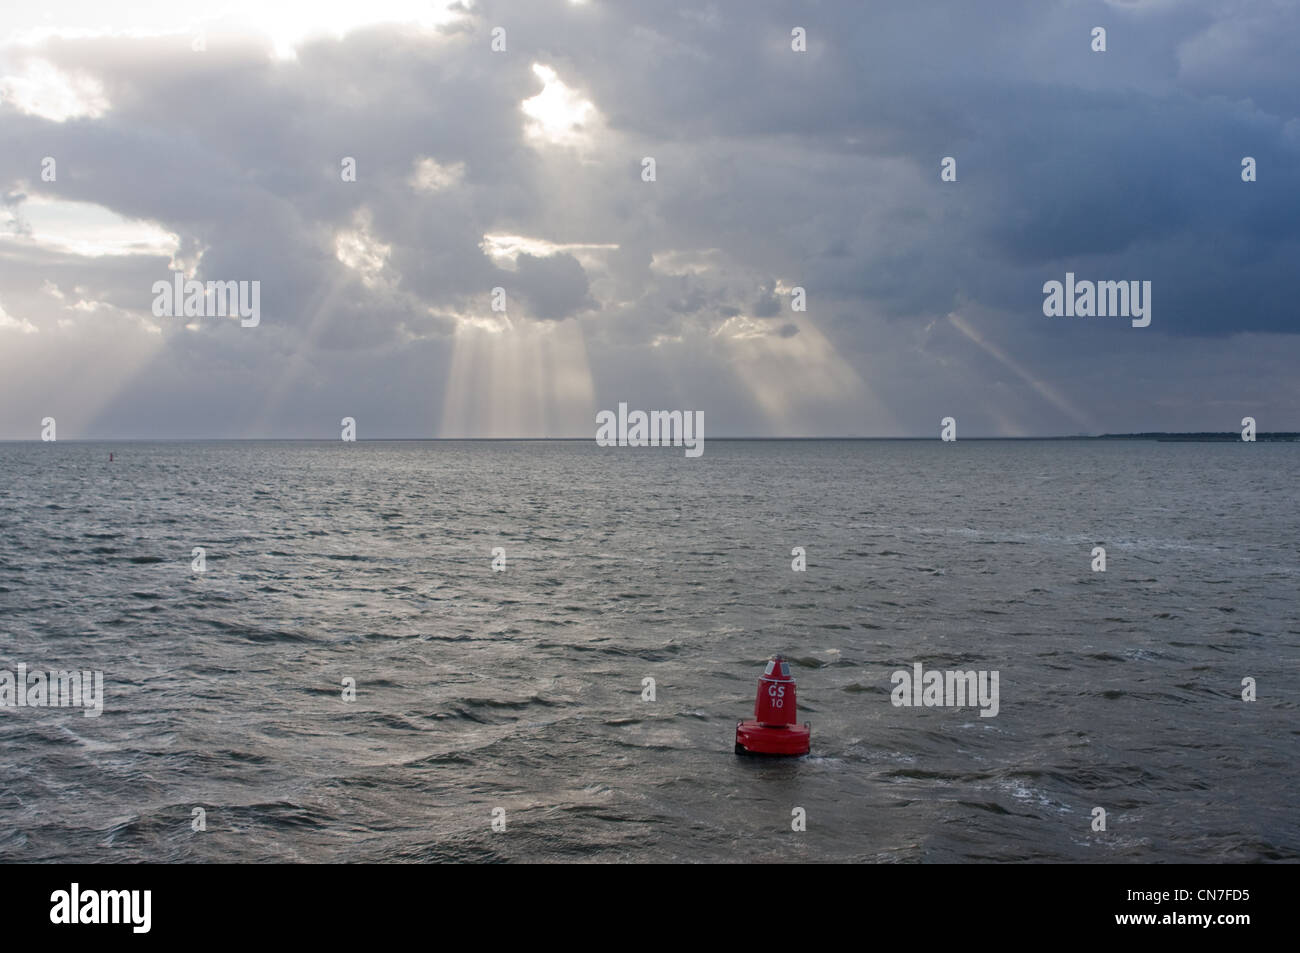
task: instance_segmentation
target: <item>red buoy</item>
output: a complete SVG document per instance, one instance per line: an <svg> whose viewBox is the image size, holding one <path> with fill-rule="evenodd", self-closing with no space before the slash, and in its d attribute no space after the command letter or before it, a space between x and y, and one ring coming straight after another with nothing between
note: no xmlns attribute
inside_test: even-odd
<svg viewBox="0 0 1300 953"><path fill-rule="evenodd" d="M737 754L804 755L810 751L810 725L796 725L797 710L795 684L790 674L789 663L779 656L774 656L768 662L765 670L759 681L754 710L754 720L738 722L736 733L735 750Z"/></svg>

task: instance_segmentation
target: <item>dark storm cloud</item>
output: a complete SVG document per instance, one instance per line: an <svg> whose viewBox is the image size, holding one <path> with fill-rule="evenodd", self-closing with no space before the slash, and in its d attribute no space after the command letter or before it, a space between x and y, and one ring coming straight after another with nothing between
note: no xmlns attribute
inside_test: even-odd
<svg viewBox="0 0 1300 953"><path fill-rule="evenodd" d="M596 304L588 296L588 279L582 267L573 255L564 253L546 257L538 257L522 252L517 259L517 272L509 286L518 289L530 304L532 313L543 320L559 320Z"/></svg>
<svg viewBox="0 0 1300 953"><path fill-rule="evenodd" d="M513 320L580 320L599 402L619 386L640 388L648 405L678 406L688 396L720 409L729 431L930 432L942 407L966 406L990 432L1079 430L1083 416L1102 429L1124 429L1124 393L1097 394L1103 368L1166 355L1127 398L1168 390L1171 422L1195 416L1178 376L1218 349L1215 339L1246 333L1242 361L1259 361L1299 330L1291 287L1300 257L1300 104L1290 51L1300 45L1296 6L1262 3L876 3L679 2L487 3L437 34L381 25L299 46L296 60L276 60L260 38L214 37L201 55L183 38L62 38L6 55L13 68L34 55L99 80L110 107L102 116L55 122L0 104L0 188L20 230L27 195L94 203L177 234L200 279L260 279L264 320L254 336L227 322L185 332L166 324L155 352L100 413L104 428L143 421L174 432L233 433L220 407L247 400L265 432L313 433L338 403L385 415L394 432L434 433L443 395L430 381L450 363L457 315L485 315L491 287L507 287ZM78 297L146 314L166 257L91 258L0 248L0 306L50 332ZM1044 318L1041 288L1070 270L1084 278L1152 280L1154 323L1142 331ZM877 412L851 387L782 422L764 418L743 365L777 354L818 380L840 360L879 398ZM532 63L545 63L601 116L585 147L565 150L530 141L519 103L543 89ZM487 234L615 248L589 253L517 254L513 272L483 253ZM1245 372L1221 375L1277 410L1293 406L1292 384ZM450 183L413 186L420 159L454 171ZM809 313L795 316L777 284L807 288ZM58 183L38 179L43 155L59 157ZM508 29L508 53L490 53L489 30ZM1090 29L1107 27L1108 52L1090 51ZM791 27L807 29L808 52L790 51ZM942 157L957 159L957 182L939 182ZM1256 158L1260 180L1242 183L1240 160ZM640 181L641 157L656 157L657 181ZM357 182L340 180L342 157L356 159ZM1040 382L1055 382L1061 400L1044 397Z"/></svg>

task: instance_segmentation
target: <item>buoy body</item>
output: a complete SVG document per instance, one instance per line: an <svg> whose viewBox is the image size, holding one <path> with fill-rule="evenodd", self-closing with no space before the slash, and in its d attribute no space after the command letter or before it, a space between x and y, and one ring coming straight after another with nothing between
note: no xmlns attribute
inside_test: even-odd
<svg viewBox="0 0 1300 953"><path fill-rule="evenodd" d="M735 750L737 754L797 755L807 754L810 749L810 726L797 724L797 709L795 683L790 674L789 663L779 656L775 656L767 662L765 671L759 680L753 720L739 722L736 731Z"/></svg>

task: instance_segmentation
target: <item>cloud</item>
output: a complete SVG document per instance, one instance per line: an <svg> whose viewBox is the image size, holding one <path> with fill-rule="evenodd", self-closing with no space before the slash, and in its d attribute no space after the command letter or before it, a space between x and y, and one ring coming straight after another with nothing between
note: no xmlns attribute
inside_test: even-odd
<svg viewBox="0 0 1300 953"><path fill-rule="evenodd" d="M29 321L25 319L14 318L7 313L2 306L0 308L0 331L14 332L26 334L32 334L37 333L39 329Z"/></svg>
<svg viewBox="0 0 1300 953"><path fill-rule="evenodd" d="M554 367L589 365L591 398L603 407L636 391L640 406L704 406L721 433L928 433L955 406L978 418L968 434L1127 429L1143 406L1145 425L1211 427L1231 400L1254 400L1261 419L1296 421L1294 383L1275 358L1296 353L1299 328L1290 290L1300 252L1300 105L1289 53L1300 41L1293 5L1208 1L1094 4L1011 1L993 10L964 2L790 5L746 0L654 4L483 1L443 19L404 22L393 7L289 25L241 7L240 23L210 24L201 53L181 23L107 34L65 22L0 48L0 184L6 224L0 242L0 296L12 316L0 332L27 350L0 355L0 372L36 360L49 384L0 375L0 436L29 434L31 414L112 335L115 356L84 420L106 434L303 435L333 432L342 405L361 409L392 435L436 433L446 419L472 432L475 401L430 385L459 361L461 382L474 380L465 329L484 331L475 359L525 360L528 341L571 350ZM1070 271L1095 279L1151 279L1155 309L1149 330L1044 318L1041 285ZM179 267L201 280L261 280L263 320L258 328L151 318L151 285ZM1210 354L1220 360L1203 393L1185 387ZM488 305L494 286L509 292L509 322L497 321ZM586 408L549 427L549 432L586 433ZM1106 22L1108 52L1090 51L1090 27ZM809 311L791 314L786 290L805 287ZM490 28L508 24L508 52L491 52ZM807 28L808 53L790 50L791 26ZM956 158L957 182L939 181L942 157ZM1256 158L1258 181L1241 181L1242 156ZM656 158L656 181L640 179L642 157ZM57 159L57 179L42 178L42 158ZM341 176L345 158L356 162L356 182Z"/></svg>
<svg viewBox="0 0 1300 953"><path fill-rule="evenodd" d="M570 316L581 310L596 305L588 295L589 285L585 271L573 255L564 253L548 257L538 257L522 252L517 259L517 273L511 283L526 299L534 316L546 320L559 320Z"/></svg>

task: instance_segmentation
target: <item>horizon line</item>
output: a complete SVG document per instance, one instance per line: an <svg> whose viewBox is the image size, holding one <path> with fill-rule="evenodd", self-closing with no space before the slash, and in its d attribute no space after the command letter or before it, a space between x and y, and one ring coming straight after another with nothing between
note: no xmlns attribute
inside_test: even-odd
<svg viewBox="0 0 1300 953"><path fill-rule="evenodd" d="M950 441L1036 441L1127 439L1144 439L1206 437L1241 441L1240 430L1222 431L1150 431L1121 433L1002 436L964 436ZM151 443L234 442L341 442L339 437L73 437L47 441L36 438L0 438L0 443L35 443L50 442L81 443ZM538 436L455 437L396 436L355 438L355 442L595 442L592 436ZM726 435L703 438L703 442L714 441L740 441L753 442L776 441L933 441L944 442L940 436L871 436L849 435L785 436L748 436ZM1256 438L1300 438L1300 431L1257 431ZM659 444L645 448L677 446L673 444ZM622 449L642 449L637 446Z"/></svg>

